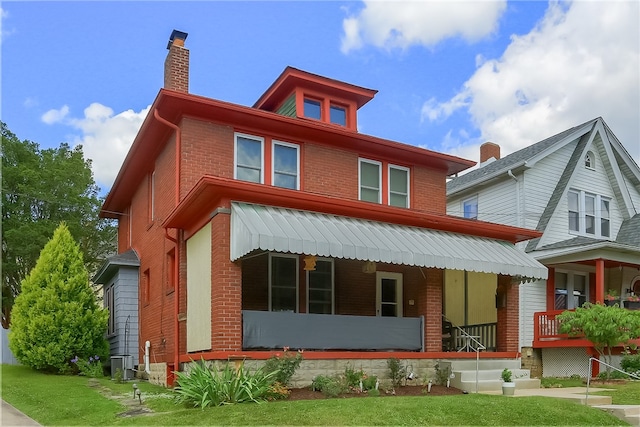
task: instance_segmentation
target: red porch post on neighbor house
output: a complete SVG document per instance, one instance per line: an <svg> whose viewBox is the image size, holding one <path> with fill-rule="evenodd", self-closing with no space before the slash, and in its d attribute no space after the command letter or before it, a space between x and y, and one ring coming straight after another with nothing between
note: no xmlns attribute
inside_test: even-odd
<svg viewBox="0 0 640 427"><path fill-rule="evenodd" d="M596 275L595 296L595 301L603 303L604 301L605 289L604 291L605 275L605 264L603 259L596 259L596 272L595 277Z"/></svg>
<svg viewBox="0 0 640 427"><path fill-rule="evenodd" d="M424 317L425 326L424 337L425 352L438 352L442 351L442 303L444 270L436 269L431 268L426 271L426 275L425 286L421 286L418 301L418 313Z"/></svg>
<svg viewBox="0 0 640 427"><path fill-rule="evenodd" d="M497 340L496 344L498 352L519 351L519 284L512 282L511 276L498 275L497 294Z"/></svg>

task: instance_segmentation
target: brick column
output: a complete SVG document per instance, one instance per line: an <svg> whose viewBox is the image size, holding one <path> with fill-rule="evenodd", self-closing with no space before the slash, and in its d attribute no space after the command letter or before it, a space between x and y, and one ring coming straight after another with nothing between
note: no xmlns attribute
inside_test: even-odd
<svg viewBox="0 0 640 427"><path fill-rule="evenodd" d="M242 282L241 267L230 261L230 213L220 212L212 220L212 258L211 262L212 292L212 350L227 350L238 351L242 349L242 319L241 315L242 303Z"/></svg>
<svg viewBox="0 0 640 427"><path fill-rule="evenodd" d="M510 276L498 275L497 298L498 307L497 312L497 351L519 351L519 283L513 282Z"/></svg>
<svg viewBox="0 0 640 427"><path fill-rule="evenodd" d="M425 334L424 339L426 352L442 352L442 294L444 270L436 269L425 270L426 278L424 285L420 287L417 300L418 306L418 314L424 316L425 326Z"/></svg>

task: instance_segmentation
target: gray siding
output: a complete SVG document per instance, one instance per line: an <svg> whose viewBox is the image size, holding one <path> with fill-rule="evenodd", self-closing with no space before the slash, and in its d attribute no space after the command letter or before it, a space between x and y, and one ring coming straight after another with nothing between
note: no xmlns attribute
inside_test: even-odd
<svg viewBox="0 0 640 427"><path fill-rule="evenodd" d="M138 339L138 279L139 275L137 267L127 267L121 266L114 275L107 283L104 287L114 286L114 297L115 333L108 337L111 355L132 355L134 364L139 364L138 356L139 352Z"/></svg>
<svg viewBox="0 0 640 427"><path fill-rule="evenodd" d="M15 365L19 363L11 351L9 347L8 335L9 331L8 329L0 328L1 332L0 331L1 337L1 364L8 364Z"/></svg>

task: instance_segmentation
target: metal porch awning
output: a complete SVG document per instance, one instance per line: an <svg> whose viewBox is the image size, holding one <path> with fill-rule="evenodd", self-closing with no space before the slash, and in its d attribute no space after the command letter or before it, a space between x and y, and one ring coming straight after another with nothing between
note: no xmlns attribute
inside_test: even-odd
<svg viewBox="0 0 640 427"><path fill-rule="evenodd" d="M255 250L260 250L309 255L433 268L471 271L516 276L529 279L547 279L547 268L532 257L506 241L428 229L314 212L244 203L233 202L231 211L231 260L235 261Z"/></svg>

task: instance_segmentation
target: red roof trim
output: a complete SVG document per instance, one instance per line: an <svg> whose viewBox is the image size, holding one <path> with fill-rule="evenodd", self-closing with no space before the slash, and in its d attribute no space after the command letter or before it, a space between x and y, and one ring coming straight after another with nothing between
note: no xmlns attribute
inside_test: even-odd
<svg viewBox="0 0 640 427"><path fill-rule="evenodd" d="M162 227L187 229L207 218L223 202L227 200L261 204L351 217L458 233L502 240L513 243L542 236L542 232L446 215L440 215L354 200L345 199L286 189L265 185L211 176L203 176L165 221Z"/></svg>

